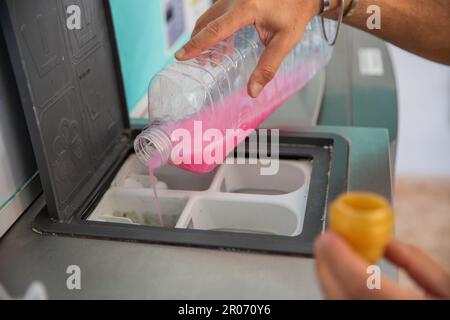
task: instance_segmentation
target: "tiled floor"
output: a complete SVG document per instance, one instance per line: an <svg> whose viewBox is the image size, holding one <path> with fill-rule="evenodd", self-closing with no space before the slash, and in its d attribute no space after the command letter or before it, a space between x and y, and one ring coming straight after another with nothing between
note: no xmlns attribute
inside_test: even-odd
<svg viewBox="0 0 450 320"><path fill-rule="evenodd" d="M394 199L394 203L396 215L396 234L398 239L405 242L413 244L421 248L444 266L450 273L450 178L404 177L399 177L397 180ZM400 276L400 283L405 286L409 287L413 286L406 275L401 273Z"/></svg>

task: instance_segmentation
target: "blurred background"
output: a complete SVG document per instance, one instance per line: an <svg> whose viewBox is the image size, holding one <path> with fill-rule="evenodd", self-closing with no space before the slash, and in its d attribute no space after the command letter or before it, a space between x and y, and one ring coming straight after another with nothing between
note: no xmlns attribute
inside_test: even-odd
<svg viewBox="0 0 450 320"><path fill-rule="evenodd" d="M397 157L397 173L395 187L395 206L397 217L397 235L400 239L423 248L450 270L450 67L437 64L418 57L389 44L390 52L396 77L399 103L399 131ZM411 285L406 276L402 273L401 281Z"/></svg>

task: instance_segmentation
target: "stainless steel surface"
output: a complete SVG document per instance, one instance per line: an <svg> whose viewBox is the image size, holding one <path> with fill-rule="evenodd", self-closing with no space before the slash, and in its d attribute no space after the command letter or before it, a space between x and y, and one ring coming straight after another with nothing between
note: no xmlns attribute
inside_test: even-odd
<svg viewBox="0 0 450 320"><path fill-rule="evenodd" d="M317 299L321 297L314 269L314 259L273 255L134 243L113 241L39 235L32 231L31 226L34 217L45 204L41 196L29 210L0 241L0 281L11 294L18 295L23 294L28 285L34 280L41 280L47 288L50 298L76 299L85 298L172 298L186 299L205 298L261 299L266 298L282 299ZM350 144L348 185L350 190L367 190L377 192L391 199L391 186L388 133L386 129L331 127L301 129L307 131L329 132L339 134L346 138ZM81 290L67 290L66 281L69 276L66 272L69 265L78 265L81 270ZM384 262L381 265L384 272L395 279L396 269Z"/></svg>

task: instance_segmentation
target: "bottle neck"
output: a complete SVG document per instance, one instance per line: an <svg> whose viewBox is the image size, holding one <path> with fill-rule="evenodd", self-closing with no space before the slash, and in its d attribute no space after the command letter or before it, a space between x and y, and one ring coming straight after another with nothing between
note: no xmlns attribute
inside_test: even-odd
<svg viewBox="0 0 450 320"><path fill-rule="evenodd" d="M137 136L134 143L134 148L137 155L141 162L154 168L160 167L167 163L169 160L172 148L172 143L170 138L164 130L158 125L151 125Z"/></svg>

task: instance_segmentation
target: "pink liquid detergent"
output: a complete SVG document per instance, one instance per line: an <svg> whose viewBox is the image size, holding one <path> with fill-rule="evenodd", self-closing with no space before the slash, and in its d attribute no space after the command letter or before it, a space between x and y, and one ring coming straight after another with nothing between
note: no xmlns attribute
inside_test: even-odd
<svg viewBox="0 0 450 320"><path fill-rule="evenodd" d="M160 201L157 190L157 179L154 173L155 169L161 166L161 164L160 157L155 157L155 158L149 161L148 164L148 169L152 190L153 188L154 201L155 205L154 208L158 216L160 225L162 228L164 225L164 221L161 208Z"/></svg>
<svg viewBox="0 0 450 320"><path fill-rule="evenodd" d="M294 93L308 81L312 74L309 67L305 64L298 74L284 75L280 76L269 83L258 98L254 99L249 96L246 88L226 98L221 105L203 108L201 112L177 123L169 128L163 129L171 138L175 148L172 150L171 161L175 158L188 160L175 165L181 168L194 173L208 173L221 164L226 157L250 134L252 129L256 129ZM177 129L183 129L190 133L188 141L183 137L184 142L190 147L181 149L176 146L182 140L174 141L173 133ZM214 129L218 134L212 139L203 140L203 135L210 129ZM212 163L205 159L205 153L215 156L216 152L220 152L219 160ZM149 168L159 163L152 161Z"/></svg>

